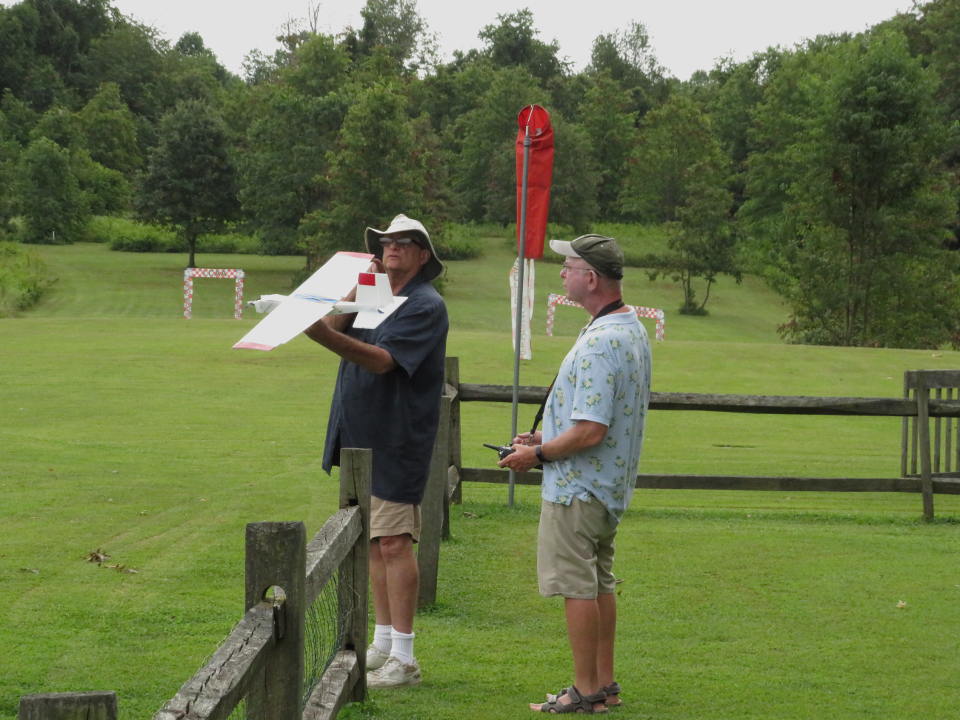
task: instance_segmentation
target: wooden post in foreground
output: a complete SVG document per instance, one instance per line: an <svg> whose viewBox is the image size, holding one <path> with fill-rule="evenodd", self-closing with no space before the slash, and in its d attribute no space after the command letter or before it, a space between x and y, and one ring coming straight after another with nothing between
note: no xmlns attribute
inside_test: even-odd
<svg viewBox="0 0 960 720"><path fill-rule="evenodd" d="M341 615L346 623L344 641L346 648L356 652L359 675L350 698L354 702L363 702L366 696L366 655L368 627L368 594L370 522L370 503L372 480L372 451L368 449L342 448L340 459L340 509L359 505L363 526L363 533L341 565L338 587L338 601ZM343 613L347 607L349 612Z"/></svg>
<svg viewBox="0 0 960 720"><path fill-rule="evenodd" d="M21 696L18 713L18 720L116 720L118 714L116 693L112 692L91 692L49 693Z"/></svg>
<svg viewBox="0 0 960 720"><path fill-rule="evenodd" d="M458 477L462 467L461 422L461 406L459 389L460 381L459 358L449 356L446 360L446 384L452 387L455 392L451 406L450 419L450 454L449 463L455 470ZM451 494L448 489L449 503L459 504L462 502L462 485L458 481ZM448 531L443 537L449 538Z"/></svg>
<svg viewBox="0 0 960 720"><path fill-rule="evenodd" d="M921 490L923 502L923 518L928 521L934 519L934 507L932 487L932 474L929 423L929 390L924 382L920 379L915 390L915 395L917 403L917 421L919 428L919 449L921 464Z"/></svg>
<svg viewBox="0 0 960 720"><path fill-rule="evenodd" d="M245 611L268 599L266 591L276 587L283 591L274 596L277 642L274 652L266 664L263 684L256 683L247 696L247 717L251 720L287 720L300 717L303 690L304 659L306 534L303 522L265 522L248 524L246 528L245 586Z"/></svg>
<svg viewBox="0 0 960 720"><path fill-rule="evenodd" d="M422 525L418 554L420 584L418 604L420 608L433 604L436 599L440 546L443 528L443 510L446 500L447 476L449 449L451 397L443 396L440 400L440 411L439 424L431 458L427 485L421 505Z"/></svg>

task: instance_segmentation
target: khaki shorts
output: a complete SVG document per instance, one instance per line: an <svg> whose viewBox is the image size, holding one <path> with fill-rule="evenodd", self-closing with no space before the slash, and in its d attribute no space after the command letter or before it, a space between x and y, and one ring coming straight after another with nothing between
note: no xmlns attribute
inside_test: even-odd
<svg viewBox="0 0 960 720"><path fill-rule="evenodd" d="M370 540L385 536L395 536L409 534L415 543L419 541L421 526L421 511L419 505L391 502L371 495Z"/></svg>
<svg viewBox="0 0 960 720"><path fill-rule="evenodd" d="M588 502L575 499L569 506L543 500L538 535L538 555L537 559L539 590L542 596L559 596L576 599L594 599L599 594L609 594L615 591L615 580L612 570L617 523L602 504L595 500Z"/></svg>

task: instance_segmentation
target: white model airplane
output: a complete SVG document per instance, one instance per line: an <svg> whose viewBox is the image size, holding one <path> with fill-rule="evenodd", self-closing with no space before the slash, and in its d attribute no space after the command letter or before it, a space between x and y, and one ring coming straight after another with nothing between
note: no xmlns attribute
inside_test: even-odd
<svg viewBox="0 0 960 720"><path fill-rule="evenodd" d="M259 312L269 312L267 316L234 345L233 349L253 349L267 351L288 341L328 314L357 313L353 326L360 328L375 328L405 301L405 297L393 296L387 275L366 272L374 255L351 252L338 252L294 291L291 295L266 295L249 303ZM348 303L340 299L356 286L356 300Z"/></svg>

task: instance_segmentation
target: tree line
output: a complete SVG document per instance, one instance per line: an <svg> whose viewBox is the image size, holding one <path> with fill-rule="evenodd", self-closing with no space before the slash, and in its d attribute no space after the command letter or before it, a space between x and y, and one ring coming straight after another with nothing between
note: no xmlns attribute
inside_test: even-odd
<svg viewBox="0 0 960 720"><path fill-rule="evenodd" d="M359 25L333 35L320 32L320 6L283 28L274 54L248 53L241 78L226 70L195 32L170 43L152 28L122 14L106 0L26 0L0 10L0 236L27 242L68 242L81 238L91 214L134 215L178 228L192 251L198 235L231 224L257 236L264 253L301 253L312 259L361 240L363 226L388 220L398 207L427 220L443 243L445 222L515 222L514 142L518 109L533 102L549 108L554 122L556 151L550 218L579 234L598 222L656 223L668 229L668 248L642 258L649 272L675 278L684 290L683 312L701 313L718 275L759 274L786 299L792 313L780 331L789 341L844 345L935 347L960 343L960 298L957 283L960 86L960 0L933 0L860 33L818 36L791 48L772 47L740 63L727 58L681 82L660 67L642 21L596 37L588 66L575 73L556 42L542 40L530 10L504 14L477 32L483 46L439 62L435 37L413 0L367 0Z"/></svg>

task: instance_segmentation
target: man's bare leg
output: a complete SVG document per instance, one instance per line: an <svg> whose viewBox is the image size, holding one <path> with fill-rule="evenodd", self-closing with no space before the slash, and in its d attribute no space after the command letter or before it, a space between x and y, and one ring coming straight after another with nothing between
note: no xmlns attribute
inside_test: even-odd
<svg viewBox="0 0 960 720"><path fill-rule="evenodd" d="M600 593L597 598L599 613L599 629L597 655L597 676L600 687L606 687L614 682L614 653L616 629L616 602L615 595L611 593ZM611 696L611 704L619 704L619 699Z"/></svg>
<svg viewBox="0 0 960 720"><path fill-rule="evenodd" d="M574 671L574 684L581 695L591 695L597 693L601 686L598 679L598 656L601 608L597 599L587 599L565 598L565 610L568 636L573 657ZM569 704L571 700L568 694L562 694L556 701L562 704ZM530 704L531 709L540 711L540 704ZM595 703L594 708L602 708L604 703Z"/></svg>
<svg viewBox="0 0 960 720"><path fill-rule="evenodd" d="M418 599L419 581L419 572L416 557L413 551L413 541L409 534L395 536L384 536L379 539L379 557L383 567L385 603L387 608L386 622L381 622L380 610L377 605L376 592L374 589L374 601L378 624L391 624L396 631L408 634L413 632L413 623Z"/></svg>
<svg viewBox="0 0 960 720"><path fill-rule="evenodd" d="M389 600L387 589L387 576L385 563L380 550L380 544L379 540L370 542L369 561L368 561L376 624L381 625L391 625L391 616Z"/></svg>

